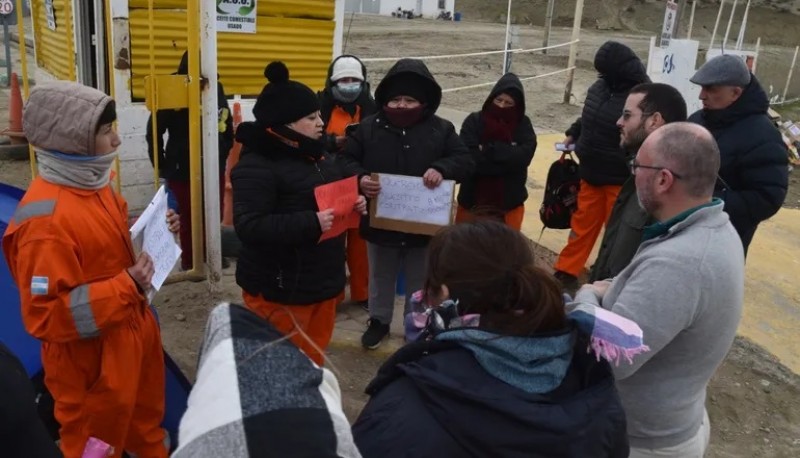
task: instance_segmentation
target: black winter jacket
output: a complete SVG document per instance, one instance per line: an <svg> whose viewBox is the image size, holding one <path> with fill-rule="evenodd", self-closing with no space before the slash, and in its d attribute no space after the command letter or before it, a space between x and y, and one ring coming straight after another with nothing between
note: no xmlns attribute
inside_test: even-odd
<svg viewBox="0 0 800 458"><path fill-rule="evenodd" d="M376 113L377 109L376 103L370 92L370 86L367 80L367 74L366 67L361 63L363 78L362 89L357 99L351 103L344 103L336 99L332 92L333 84L331 80L334 65L340 59L344 57L351 57L361 62L357 57L352 55L342 55L333 60L329 67L324 89L317 94L320 100L320 115L326 126L327 126L334 108L338 105L352 116L356 113L357 107L360 107L360 118L361 120ZM326 150L330 152L337 152L339 148L336 146L336 135L325 134L324 139L326 146Z"/></svg>
<svg viewBox="0 0 800 458"><path fill-rule="evenodd" d="M190 177L189 164L189 109L170 110L157 111L157 151L159 164L159 176L169 180L188 181ZM222 84L218 82L217 86L218 108L218 117L219 123L224 125L224 130L220 130L218 136L220 173L224 172L228 156L234 140L232 114L230 110ZM151 114L148 120L146 130L146 138L148 145L148 152L151 163L155 166L153 154L154 148L152 133L152 124L153 118ZM188 74L188 66L187 55L185 53L175 74L182 75ZM165 148L163 138L165 132L169 134L168 140Z"/></svg>
<svg viewBox="0 0 800 458"><path fill-rule="evenodd" d="M378 86L376 92L376 101L381 108L389 101L386 92L392 78L402 78L404 74L414 73L427 79L428 103L424 118L417 125L404 129L392 126L380 109L375 115L363 119L355 133L348 140L341 156L347 163L349 173L361 176L373 173L382 173L421 177L430 168L437 169L445 178L461 182L470 177L474 169L474 161L468 150L456 133L452 123L435 115L441 101L441 89L423 63L417 60L403 59L393 66ZM360 232L364 239L377 245L399 247L425 247L431 238L427 236L370 228L368 216L361 221Z"/></svg>
<svg viewBox="0 0 800 458"><path fill-rule="evenodd" d="M485 104L491 103L501 92L516 91L520 100L519 108L523 114L513 136L513 143L493 142L483 145L483 149L479 150L481 135L483 131L482 111L471 113L462 124L460 137L475 158L476 167L474 175L461 183L458 198L459 205L468 209L472 208L476 201L476 178L480 176L498 176L503 178L503 211L511 210L523 204L528 198L527 185L527 172L537 146L536 135L530 119L524 114L526 109L524 95L524 89L518 77L510 72L499 80L490 93Z"/></svg>
<svg viewBox="0 0 800 458"><path fill-rule="evenodd" d="M639 203L636 190L635 180L632 176L623 185L618 195L607 223L599 252L595 263L591 269L589 280L591 282L613 278L630 263L642 242L644 227L654 223L654 219L644 211Z"/></svg>
<svg viewBox="0 0 800 458"><path fill-rule="evenodd" d="M237 131L237 139L243 146L242 157L232 171L234 226L242 245L236 271L237 283L247 292L254 295L261 294L267 300L289 305L307 305L337 296L345 287L345 246L344 235L318 242L322 233L316 214L319 210L315 199L314 188L346 177L342 168L330 155L310 156L282 142L253 123L242 123Z"/></svg>
<svg viewBox="0 0 800 458"><path fill-rule="evenodd" d="M567 136L572 136L576 143L576 153L580 162L580 177L593 186L613 185L622 185L630 175L626 154L620 146L620 133L616 123L621 116L628 93L635 85L650 81L644 65L632 50L621 43L610 41L602 45L595 56L594 67L600 74L600 78L589 88L581 116L566 132Z"/></svg>
<svg viewBox="0 0 800 458"><path fill-rule="evenodd" d="M788 188L788 159L787 150L779 132L772 123L767 115L769 104L767 96L756 77L752 76L751 82L737 101L724 110L699 110L690 116L689 121L705 126L717 141L721 156L721 163L717 185L714 195L726 201L724 209L728 214L742 241L746 253L759 223L774 215L783 204Z"/></svg>
<svg viewBox="0 0 800 458"><path fill-rule="evenodd" d="M523 391L494 377L484 370L469 351L452 342L417 342L403 347L386 362L367 389L370 399L353 427L354 439L364 458L437 457L502 457L506 458L525 457L624 458L629 452L625 416L610 367L605 360L597 361L593 354L587 354L585 340L579 338L568 373L560 386L550 393L534 394Z"/></svg>

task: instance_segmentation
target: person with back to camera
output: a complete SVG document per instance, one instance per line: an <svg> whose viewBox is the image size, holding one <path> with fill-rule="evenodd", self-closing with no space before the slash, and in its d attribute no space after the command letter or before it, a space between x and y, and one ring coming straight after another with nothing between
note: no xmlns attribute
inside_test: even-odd
<svg viewBox="0 0 800 458"><path fill-rule="evenodd" d="M245 305L258 315L270 321L275 328L284 333L318 365L323 365L324 352L333 334L338 297L345 287L345 257L344 234L320 242L322 234L332 228L335 209L318 207L314 191L316 187L348 177L339 163L324 151L323 124L319 114L320 105L316 94L304 84L289 79L289 69L281 62L272 62L264 70L269 82L262 90L253 109L255 121L242 123L237 130L237 140L243 145L242 156L232 173L235 230L243 244L236 270L237 284L242 288ZM353 209L366 214L366 200L360 195ZM305 338L296 328L300 328L310 339Z"/></svg>
<svg viewBox="0 0 800 458"><path fill-rule="evenodd" d="M483 220L451 226L440 231L430 243L424 290L415 297L426 309L412 314L423 321L408 320L407 335L414 341L392 355L366 389L371 397L353 427L354 438L364 458L425 457L520 457L628 458L625 415L615 387L609 359L624 366L626 360L644 351L641 330L631 321L596 307L580 307L567 315L558 282L536 264L529 242L522 234L497 221Z"/></svg>
<svg viewBox="0 0 800 458"><path fill-rule="evenodd" d="M477 216L495 217L517 230L521 229L525 209L524 204L528 197L527 186L527 172L537 146L536 135L530 120L525 114L526 107L523 85L514 73L506 73L496 84L485 101L482 110L469 115L462 125L460 135L476 159L476 170L472 177L461 184L458 196L457 222L469 221Z"/></svg>

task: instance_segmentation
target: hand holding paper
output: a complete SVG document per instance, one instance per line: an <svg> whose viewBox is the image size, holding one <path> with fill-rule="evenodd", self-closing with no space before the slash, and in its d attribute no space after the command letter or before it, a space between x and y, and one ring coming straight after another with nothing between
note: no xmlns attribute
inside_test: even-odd
<svg viewBox="0 0 800 458"><path fill-rule="evenodd" d="M358 188L356 177L349 178L326 184L315 188L315 194L318 208L324 209L317 214L320 219L320 225L323 231L320 242L341 235L345 230L358 227L360 216L357 208L359 200L364 200L358 193ZM325 217L325 224L321 215L330 212ZM330 225L326 227L329 219ZM366 206L364 201L364 210Z"/></svg>

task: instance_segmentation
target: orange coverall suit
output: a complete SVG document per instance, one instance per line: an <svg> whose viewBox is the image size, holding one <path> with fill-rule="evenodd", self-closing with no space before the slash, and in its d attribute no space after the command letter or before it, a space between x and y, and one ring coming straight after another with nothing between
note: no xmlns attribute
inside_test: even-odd
<svg viewBox="0 0 800 458"><path fill-rule="evenodd" d="M164 415L165 379L163 356L159 328L146 300L126 270L135 260L127 224L127 203L108 186L98 190L84 190L51 184L40 177L34 180L19 205L3 239L3 252L20 292L23 321L27 331L42 342L42 357L46 385L55 399L55 417L60 424L61 448L66 458L80 458L90 435L113 445L117 458L125 451L141 458L167 457L167 437L160 425Z"/></svg>
<svg viewBox="0 0 800 458"><path fill-rule="evenodd" d="M368 281L369 273L366 242L360 237L359 228L347 230L346 241L347 252L346 256L350 282L350 296L353 301L359 302L368 301ZM332 111L325 131L330 135L343 136L347 125L360 122L361 107L357 105L355 116L351 115L336 105ZM344 293L341 294L340 301L344 300Z"/></svg>

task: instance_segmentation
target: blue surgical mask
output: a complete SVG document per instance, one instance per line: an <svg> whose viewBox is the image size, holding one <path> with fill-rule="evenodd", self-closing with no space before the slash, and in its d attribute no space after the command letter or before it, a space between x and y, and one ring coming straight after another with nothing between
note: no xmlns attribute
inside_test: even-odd
<svg viewBox="0 0 800 458"><path fill-rule="evenodd" d="M353 103L360 95L362 88L362 82L339 82L332 88L332 92L335 99L342 103Z"/></svg>
<svg viewBox="0 0 800 458"><path fill-rule="evenodd" d="M362 82L347 82L349 83L342 82L338 82L336 86L342 94L348 95L352 95L360 93L362 86Z"/></svg>

